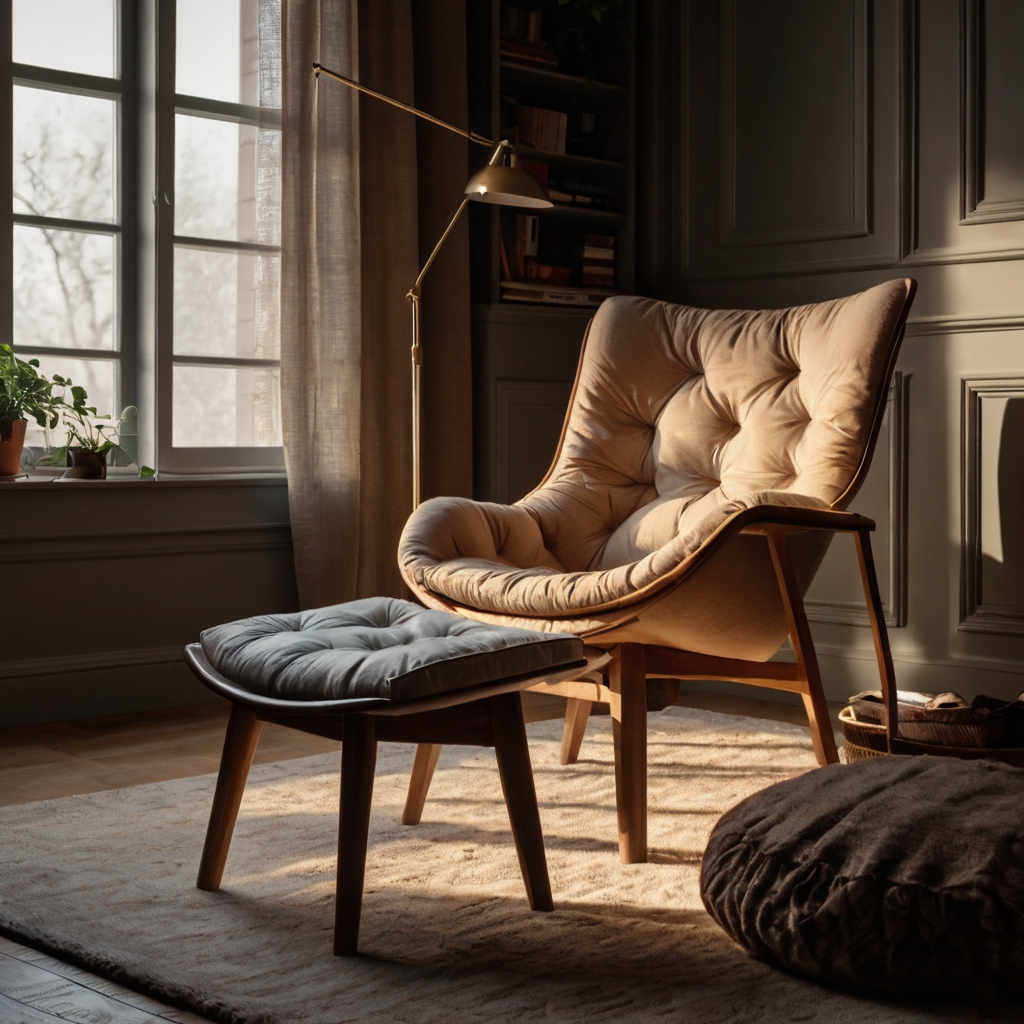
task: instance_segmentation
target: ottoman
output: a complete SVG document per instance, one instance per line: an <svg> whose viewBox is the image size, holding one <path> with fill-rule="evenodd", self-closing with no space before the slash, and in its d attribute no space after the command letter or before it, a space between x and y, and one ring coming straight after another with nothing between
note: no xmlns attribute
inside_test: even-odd
<svg viewBox="0 0 1024 1024"><path fill-rule="evenodd" d="M706 909L727 932L754 955L810 977L877 989L906 998L977 1002L1024 1001L1024 770L993 761L925 756L893 756L824 767L757 792L726 813L712 831L701 867L701 893Z"/></svg>
<svg viewBox="0 0 1024 1024"><path fill-rule="evenodd" d="M414 773L431 773L441 743L494 746L513 837L532 910L553 909L519 691L535 682L572 679L600 669L609 659L603 652L587 649L578 637L489 625L389 598L374 598L298 613L252 617L210 629L185 649L185 660L203 683L233 703L197 883L200 889L219 889L248 772L263 724L269 721L343 741L334 941L335 955L355 955L357 948L377 740L421 744ZM403 821L418 820L418 809L408 809Z"/></svg>

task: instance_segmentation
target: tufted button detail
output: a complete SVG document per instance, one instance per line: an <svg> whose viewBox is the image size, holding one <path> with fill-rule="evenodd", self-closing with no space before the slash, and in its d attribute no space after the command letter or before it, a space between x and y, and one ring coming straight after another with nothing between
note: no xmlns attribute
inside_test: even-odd
<svg viewBox="0 0 1024 1024"><path fill-rule="evenodd" d="M202 649L213 666L228 679L256 694L279 699L306 701L362 699L408 700L535 672L583 660L583 644L577 637L490 625L389 598L373 598L300 613L260 616L215 627L201 634Z"/></svg>

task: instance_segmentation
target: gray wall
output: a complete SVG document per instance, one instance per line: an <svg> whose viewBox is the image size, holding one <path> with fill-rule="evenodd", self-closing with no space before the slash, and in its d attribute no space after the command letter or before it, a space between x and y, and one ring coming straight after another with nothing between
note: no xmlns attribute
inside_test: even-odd
<svg viewBox="0 0 1024 1024"><path fill-rule="evenodd" d="M1007 0L691 0L645 4L641 17L641 46L651 57L641 77L640 291L691 304L725 308L785 306L848 294L895 276L914 276L920 283L883 432L867 486L852 507L878 520L877 544L899 681L903 688L1016 696L1024 687L1024 341L1024 2ZM839 539L808 596L828 695L835 700L877 683L851 545Z"/></svg>
<svg viewBox="0 0 1024 1024"><path fill-rule="evenodd" d="M192 676L182 661L181 649L207 627L242 616L297 608L286 487L282 480L160 481L106 481L65 484L46 482L0 484L0 580L4 598L0 616L0 727L190 705L214 699Z"/></svg>

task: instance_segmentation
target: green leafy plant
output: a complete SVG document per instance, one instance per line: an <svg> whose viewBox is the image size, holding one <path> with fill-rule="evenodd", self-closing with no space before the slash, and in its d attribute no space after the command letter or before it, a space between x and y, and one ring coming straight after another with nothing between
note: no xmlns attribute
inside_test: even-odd
<svg viewBox="0 0 1024 1024"><path fill-rule="evenodd" d="M32 418L42 427L52 429L57 425L63 403L61 396L53 394L53 384L38 372L39 363L38 359L20 360L9 345L0 343L0 441L10 442L13 421Z"/></svg>
<svg viewBox="0 0 1024 1024"><path fill-rule="evenodd" d="M69 378L54 373L52 386L62 388L62 393L56 399L66 433L64 444L51 450L37 462L36 466L63 466L67 464L67 454L70 449L82 449L106 456L111 452L124 458L129 465L137 465L136 461L121 444L121 435L125 425L134 421L138 414L137 407L131 406L124 409L116 421L105 415L99 415L96 408L88 405L88 396L85 388L76 384ZM155 475L154 469L139 464L139 478L149 478ZM51 429L57 424L55 419L50 425Z"/></svg>

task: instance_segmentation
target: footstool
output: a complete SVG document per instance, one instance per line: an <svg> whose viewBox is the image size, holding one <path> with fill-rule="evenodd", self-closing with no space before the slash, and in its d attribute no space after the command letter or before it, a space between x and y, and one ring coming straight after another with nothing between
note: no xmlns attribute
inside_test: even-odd
<svg viewBox="0 0 1024 1024"><path fill-rule="evenodd" d="M579 637L489 625L390 598L373 598L299 613L259 616L211 628L185 650L185 660L204 684L233 703L197 883L199 889L218 890L248 773L264 722L273 722L343 742L334 941L335 955L354 955L357 950L377 740L420 744L414 772L430 774L441 744L494 746L515 845L531 908L542 912L553 907L519 691L535 682L568 680L597 670L607 662L606 654L586 648ZM408 809L403 821L418 821L418 809Z"/></svg>
<svg viewBox="0 0 1024 1024"><path fill-rule="evenodd" d="M701 895L708 912L728 933L755 956L813 978L883 990L904 998L977 1002L1024 1001L1024 770L996 762L924 755L883 757L817 769L753 794L724 815L711 833L701 867Z"/></svg>

